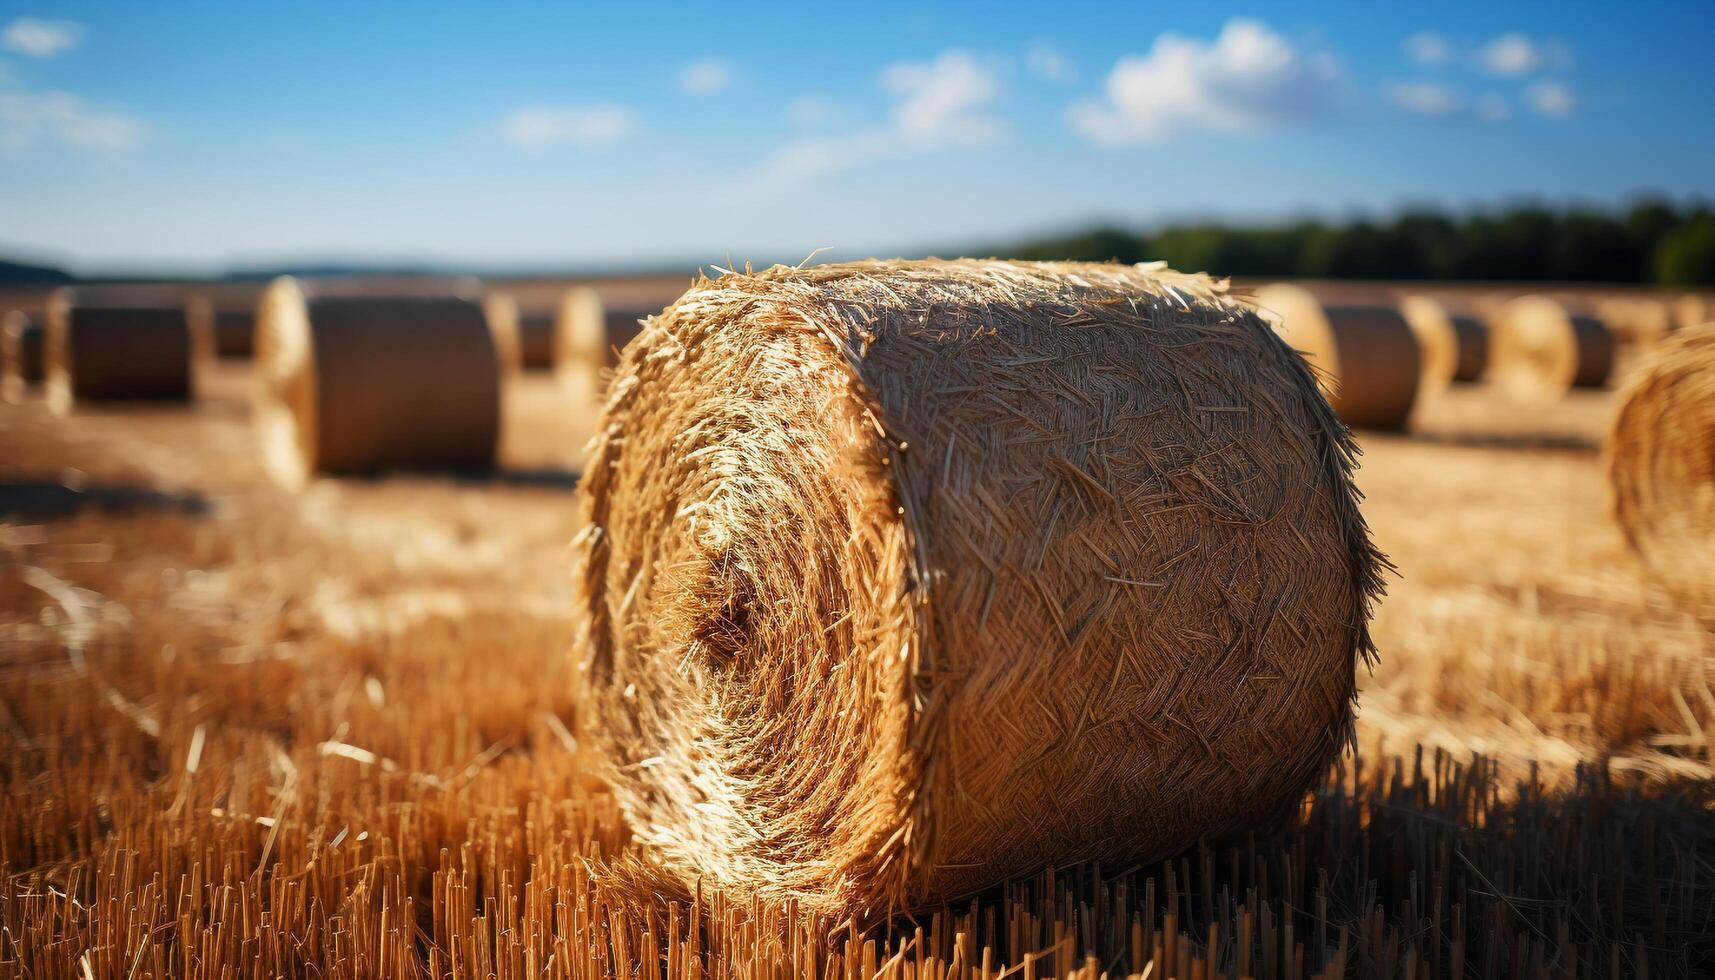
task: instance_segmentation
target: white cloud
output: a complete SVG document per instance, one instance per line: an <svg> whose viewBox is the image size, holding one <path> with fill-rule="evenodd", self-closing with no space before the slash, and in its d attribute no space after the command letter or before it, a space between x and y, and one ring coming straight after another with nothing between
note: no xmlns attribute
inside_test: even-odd
<svg viewBox="0 0 1715 980"><path fill-rule="evenodd" d="M789 121L795 125L803 127L810 127L822 125L832 120L836 114L834 105L826 99L810 96L803 96L792 99L787 105L786 111Z"/></svg>
<svg viewBox="0 0 1715 980"><path fill-rule="evenodd" d="M1166 140L1188 131L1250 132L1283 122L1313 116L1325 110L1337 96L1342 70L1327 52L1301 50L1259 21L1236 18L1228 21L1212 44L1168 32L1158 37L1148 55L1122 57L1106 80L1106 100L1078 102L1068 109L1072 125L1090 140L1108 145Z"/></svg>
<svg viewBox="0 0 1715 980"><path fill-rule="evenodd" d="M863 162L900 153L904 146L895 133L884 129L869 129L842 137L794 140L776 154L764 169L762 179L766 182L793 182L849 168Z"/></svg>
<svg viewBox="0 0 1715 980"><path fill-rule="evenodd" d="M1531 85L1525 92L1525 98L1528 105L1539 114L1563 119L1573 114L1577 107L1576 99L1570 88L1563 83L1546 81Z"/></svg>
<svg viewBox="0 0 1715 980"><path fill-rule="evenodd" d="M1570 50L1564 43L1554 40L1538 41L1517 32L1496 37L1477 52L1478 63L1486 72L1503 77L1520 77L1549 69L1569 67L1572 59Z"/></svg>
<svg viewBox="0 0 1715 980"><path fill-rule="evenodd" d="M569 143L582 147L600 147L613 144L628 135L635 127L635 118L629 109L612 105L590 105L575 107L533 106L514 110L502 123L502 132L507 139L521 146L533 148Z"/></svg>
<svg viewBox="0 0 1715 980"><path fill-rule="evenodd" d="M1385 90L1386 97L1397 107L1407 112L1420 115L1439 116L1449 115L1460 110L1461 102L1457 94L1450 86L1433 82L1415 82L1388 85Z"/></svg>
<svg viewBox="0 0 1715 980"><path fill-rule="evenodd" d="M1035 44L1028 48L1025 58L1025 65L1030 74L1040 80L1050 82L1069 82L1075 79L1077 74L1076 65L1064 54L1054 47L1042 44Z"/></svg>
<svg viewBox="0 0 1715 980"><path fill-rule="evenodd" d="M681 89L692 96L701 98L713 96L730 87L734 79L735 73L730 63L717 59L706 59L689 64L680 71L679 82Z"/></svg>
<svg viewBox="0 0 1715 980"><path fill-rule="evenodd" d="M21 17L13 20L0 35L0 44L6 48L36 58L48 58L77 47L81 43L84 28L76 22L64 21L48 21L27 17Z"/></svg>
<svg viewBox="0 0 1715 980"><path fill-rule="evenodd" d="M1406 50L1411 60L1416 64L1428 66L1443 65L1451 59L1451 47L1447 37L1438 33L1427 31L1413 33L1406 41Z"/></svg>
<svg viewBox="0 0 1715 980"><path fill-rule="evenodd" d="M83 149L116 150L137 146L145 136L146 128L140 120L120 114L90 110L76 95L57 91L33 92L0 92L0 150L13 152L53 144Z"/></svg>
<svg viewBox="0 0 1715 980"><path fill-rule="evenodd" d="M901 98L894 111L897 130L908 140L924 145L961 144L970 145L992 141L1000 130L997 122L978 113L998 92L998 82L993 72L978 64L967 52L949 49L931 63L899 63L886 67L880 76L883 87Z"/></svg>
<svg viewBox="0 0 1715 980"><path fill-rule="evenodd" d="M1475 105L1476 112L1479 118L1486 122L1495 123L1504 121L1510 117L1511 113L1510 107L1504 97L1496 93L1486 93L1477 98Z"/></svg>

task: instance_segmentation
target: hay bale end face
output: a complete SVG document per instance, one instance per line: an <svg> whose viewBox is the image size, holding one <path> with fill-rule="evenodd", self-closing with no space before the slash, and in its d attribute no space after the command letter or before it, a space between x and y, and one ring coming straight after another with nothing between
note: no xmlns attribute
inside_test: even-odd
<svg viewBox="0 0 1715 980"><path fill-rule="evenodd" d="M1506 396L1522 404L1545 405L1560 400L1573 387L1603 387L1608 383L1617 350L1613 334L1599 317L1571 311L1564 303L1545 296L1525 295L1508 301L1499 307L1492 336L1488 380L1497 385Z"/></svg>
<svg viewBox="0 0 1715 980"><path fill-rule="evenodd" d="M559 308L555 338L555 374L576 405L600 405L606 376L619 362L619 353L641 332L641 320L660 311L660 305L609 304L594 287L581 286L568 289Z"/></svg>
<svg viewBox="0 0 1715 980"><path fill-rule="evenodd" d="M192 395L193 362L200 351L182 301L175 292L151 287L80 287L57 290L49 299L44 340L44 378L49 406L63 415L79 401L188 401Z"/></svg>
<svg viewBox="0 0 1715 980"><path fill-rule="evenodd" d="M554 366L554 342L557 310L522 305L515 296L501 292L490 292L484 299L484 310L501 348L502 360L509 370L548 370Z"/></svg>
<svg viewBox="0 0 1715 980"><path fill-rule="evenodd" d="M1607 442L1606 454L1615 515L1627 538L1660 582L1701 619L1715 624L1715 490L1715 323L1683 330L1658 345L1630 379Z"/></svg>
<svg viewBox="0 0 1715 980"><path fill-rule="evenodd" d="M1292 284L1276 284L1257 290L1254 303L1279 333L1317 369L1329 400L1341 420L1355 428L1394 430L1406 428L1421 389L1445 387L1439 378L1426 382L1425 370L1445 368L1445 356L1433 361L1424 357L1417 335L1398 310L1387 306L1352 306L1323 304L1312 292Z"/></svg>
<svg viewBox="0 0 1715 980"><path fill-rule="evenodd" d="M493 336L478 302L450 296L321 295L315 286L282 277L265 290L258 309L256 422L266 468L283 486L300 487L315 473L358 474L410 469L448 471L491 469L499 433L501 368Z"/></svg>
<svg viewBox="0 0 1715 980"><path fill-rule="evenodd" d="M0 317L0 398L15 403L22 401L31 385L40 383L43 379L44 331L40 321L22 310L11 310Z"/></svg>
<svg viewBox="0 0 1715 980"><path fill-rule="evenodd" d="M213 355L225 359L250 359L254 354L255 314L261 291L261 286L239 285L219 285L203 289L194 295L188 306L194 327L206 338Z"/></svg>
<svg viewBox="0 0 1715 980"><path fill-rule="evenodd" d="M1473 307L1450 299L1413 294L1401 300L1400 311L1417 336L1425 352L1425 376L1444 389L1449 382L1468 383L1478 381L1486 368L1488 356L1488 328ZM1452 354L1450 371L1445 361L1448 352ZM1435 344L1436 350L1431 354L1430 346Z"/></svg>
<svg viewBox="0 0 1715 980"><path fill-rule="evenodd" d="M797 900L807 909L866 917L930 904L1048 866L1087 860L1147 860L1280 814L1324 771L1349 728L1357 662L1372 652L1366 623L1384 562L1370 545L1351 477L1353 445L1302 361L1256 316L1202 277L1107 265L926 261L787 267L702 281L647 325L621 359L582 483L575 586L588 686L587 727L630 824L678 885Z"/></svg>

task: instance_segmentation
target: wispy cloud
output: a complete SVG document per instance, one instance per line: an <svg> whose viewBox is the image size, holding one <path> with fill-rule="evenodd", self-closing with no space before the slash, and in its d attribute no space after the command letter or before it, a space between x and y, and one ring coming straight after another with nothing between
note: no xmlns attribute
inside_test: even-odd
<svg viewBox="0 0 1715 980"><path fill-rule="evenodd" d="M884 69L881 78L883 87L900 98L894 113L897 128L903 136L915 143L926 145L985 143L993 139L1000 128L995 120L981 115L980 111L998 93L998 81L991 70L981 65L968 53L960 50L948 50L929 63L897 63Z"/></svg>
<svg viewBox="0 0 1715 980"><path fill-rule="evenodd" d="M1509 33L1494 39L1477 51L1477 60L1480 67L1488 73L1503 77L1521 77L1545 70L1565 67L1571 63L1571 52L1562 42L1551 40L1537 40L1520 33Z"/></svg>
<svg viewBox="0 0 1715 980"><path fill-rule="evenodd" d="M735 72L730 63L719 59L703 59L684 66L679 75L679 85L682 90L692 96L702 98L714 96L730 87L735 77Z"/></svg>
<svg viewBox="0 0 1715 980"><path fill-rule="evenodd" d="M1089 140L1109 146L1166 140L1190 131L1248 132L1320 114L1334 102L1343 73L1337 61L1326 51L1303 50L1259 21L1232 18L1211 43L1170 33L1160 35L1147 55L1122 57L1107 77L1104 100L1079 102L1068 108L1071 124Z"/></svg>
<svg viewBox="0 0 1715 980"><path fill-rule="evenodd" d="M803 96L792 99L787 105L786 110L788 120L796 126L809 127L824 125L834 119L836 112L834 105L827 99L811 96Z"/></svg>
<svg viewBox="0 0 1715 980"><path fill-rule="evenodd" d="M0 36L0 44L7 49L35 58L49 58L77 47L81 42L84 31L81 24L69 21L49 21L28 17L20 17L11 21Z"/></svg>
<svg viewBox="0 0 1715 980"><path fill-rule="evenodd" d="M1409 36L1404 44L1410 60L1417 64L1427 66L1437 66L1447 63L1452 57L1451 45L1444 35L1430 31L1420 31Z"/></svg>
<svg viewBox="0 0 1715 980"><path fill-rule="evenodd" d="M1036 78L1044 81L1060 83L1073 81L1077 75L1077 67L1065 54L1055 47L1043 44L1033 44L1026 50L1025 65L1030 74Z"/></svg>
<svg viewBox="0 0 1715 980"><path fill-rule="evenodd" d="M1527 88L1525 94L1526 103L1536 112L1543 115L1558 118L1570 117L1577 110L1577 101L1571 89L1563 83L1546 81L1534 84Z"/></svg>
<svg viewBox="0 0 1715 980"><path fill-rule="evenodd" d="M146 135L146 127L140 120L121 114L90 109L79 96L57 91L31 92L0 92L0 150L14 152L50 145L60 145L80 149L119 150L137 146Z"/></svg>
<svg viewBox="0 0 1715 980"><path fill-rule="evenodd" d="M538 148L567 143L588 148L608 146L628 136L636 127L635 115L627 108L614 105L588 105L569 107L537 106L519 108L508 115L501 125L502 134L513 143L529 148Z"/></svg>
<svg viewBox="0 0 1715 980"><path fill-rule="evenodd" d="M1432 82L1414 82L1388 85L1384 91L1389 101L1402 110L1416 115L1439 116L1449 115L1460 110L1461 100L1453 88L1444 84Z"/></svg>
<svg viewBox="0 0 1715 980"><path fill-rule="evenodd" d="M808 138L791 141L766 164L762 176L766 181L796 181L911 151L950 146L971 146L992 142L1001 132L1001 123L983 112L999 93L997 73L963 50L951 49L929 62L904 62L888 65L880 74L881 88L895 97L890 123L827 138Z"/></svg>

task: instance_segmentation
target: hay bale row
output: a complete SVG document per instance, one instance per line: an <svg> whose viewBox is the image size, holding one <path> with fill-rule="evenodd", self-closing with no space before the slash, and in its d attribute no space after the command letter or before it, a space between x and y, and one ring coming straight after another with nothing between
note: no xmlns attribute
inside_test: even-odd
<svg viewBox="0 0 1715 980"><path fill-rule="evenodd" d="M501 367L498 348L480 304L470 295L367 295L338 285L307 284L288 277L276 281L261 295L257 324L257 394L254 412L266 470L283 486L300 487L315 473L379 473L397 469L482 470L493 466L499 436Z"/></svg>
<svg viewBox="0 0 1715 980"><path fill-rule="evenodd" d="M643 328L618 365L583 482L575 586L591 700L584 719L631 826L680 886L796 900L809 911L863 915L925 906L1050 865L1153 859L1290 809L1338 751L1350 723L1356 664L1371 651L1366 620L1382 567L1357 509L1350 442L1304 365L1260 318L1203 277L1102 265L927 261L781 268L702 281Z"/></svg>
<svg viewBox="0 0 1715 980"><path fill-rule="evenodd" d="M556 377L575 405L596 407L601 404L606 379L619 362L619 353L640 333L642 319L660 311L661 305L644 305L616 303L606 300L596 288L586 286L569 289L562 299L557 322L555 362Z"/></svg>
<svg viewBox="0 0 1715 980"><path fill-rule="evenodd" d="M198 333L209 338L214 356L226 359L248 359L254 356L255 312L261 289L253 286L221 286L204 290L194 295L188 303L187 310Z"/></svg>
<svg viewBox="0 0 1715 980"><path fill-rule="evenodd" d="M44 375L44 331L40 320L21 310L11 310L0 319L0 398L15 403L24 399L29 386L41 383Z"/></svg>
<svg viewBox="0 0 1715 980"><path fill-rule="evenodd" d="M1659 580L1696 615L1715 623L1715 322L1683 331L1661 344L1639 368L1628 385L1607 441L1606 454L1615 515L1628 540Z"/></svg>
<svg viewBox="0 0 1715 980"><path fill-rule="evenodd" d="M43 353L43 372L49 406L63 415L82 401L187 401L192 395L193 362L200 350L181 298L173 291L143 287L78 287L57 290L48 301Z"/></svg>
<svg viewBox="0 0 1715 980"><path fill-rule="evenodd" d="M1425 349L1425 374L1437 386L1478 381L1485 372L1488 362L1488 328L1472 306L1453 300L1413 294L1400 300L1399 309Z"/></svg>

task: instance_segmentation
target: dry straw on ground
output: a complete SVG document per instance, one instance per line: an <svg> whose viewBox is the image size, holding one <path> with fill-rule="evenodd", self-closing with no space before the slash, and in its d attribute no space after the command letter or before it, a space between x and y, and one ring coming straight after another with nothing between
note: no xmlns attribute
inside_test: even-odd
<svg viewBox="0 0 1715 980"><path fill-rule="evenodd" d="M1316 371L1340 420L1356 428L1399 430L1407 425L1421 391L1445 386L1439 378L1425 379L1427 371L1445 369L1447 358L1426 358L1415 332L1395 308L1384 306L1352 306L1324 304L1313 292L1294 284L1274 284L1257 290L1254 303L1292 348L1303 354Z"/></svg>
<svg viewBox="0 0 1715 980"><path fill-rule="evenodd" d="M266 467L285 486L300 486L314 473L372 473L404 469L466 470L492 467L499 435L501 370L496 345L480 306L472 299L450 296L327 295L290 277L277 280L263 294L258 314L256 424Z"/></svg>
<svg viewBox="0 0 1715 980"><path fill-rule="evenodd" d="M1400 302L1400 311L1425 348L1425 377L1443 388L1450 382L1476 382L1482 375L1487 365L1488 353L1488 328L1472 304L1458 299L1417 294L1404 297Z"/></svg>
<svg viewBox="0 0 1715 980"><path fill-rule="evenodd" d="M44 352L44 377L49 405L63 415L79 401L187 401L193 394L193 365L202 352L179 295L171 290L142 287L82 287L57 290L48 302Z"/></svg>
<svg viewBox="0 0 1715 980"><path fill-rule="evenodd" d="M1663 583L1700 617L1715 622L1715 323L1682 331L1658 346L1647 361L1639 367L1624 394L1607 445L1609 475L1616 515L1630 542Z"/></svg>
<svg viewBox="0 0 1715 980"><path fill-rule="evenodd" d="M1371 548L1351 480L1353 446L1304 365L1260 319L1203 277L1119 266L926 261L773 269L700 281L625 350L585 472L577 589L594 713L585 731L601 748L629 823L681 883L801 902L804 909L872 916L957 895L1049 863L1158 858L1200 838L1256 824L1295 802L1347 737L1357 662L1372 653L1366 622L1384 560Z"/></svg>
<svg viewBox="0 0 1715 980"><path fill-rule="evenodd" d="M16 403L24 398L30 386L41 382L43 378L44 331L40 322L23 311L13 309L0 317L0 400Z"/></svg>
<svg viewBox="0 0 1715 980"><path fill-rule="evenodd" d="M1616 358L1616 339L1603 321L1592 315L1575 312L1556 299L1539 295L1525 295L1508 301L1497 308L1491 340L1488 379L1520 404L1548 405L1562 398L1571 387L1601 387L1607 384Z"/></svg>

